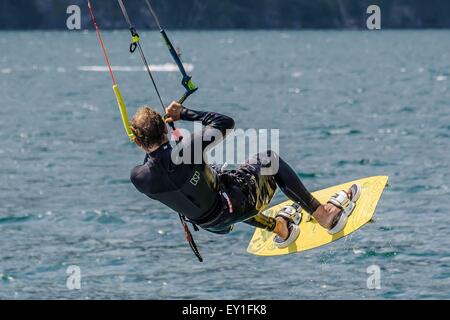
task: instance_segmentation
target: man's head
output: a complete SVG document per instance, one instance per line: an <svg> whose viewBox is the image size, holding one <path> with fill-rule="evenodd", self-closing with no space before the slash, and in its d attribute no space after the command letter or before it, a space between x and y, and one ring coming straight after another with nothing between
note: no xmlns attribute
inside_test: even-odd
<svg viewBox="0 0 450 320"><path fill-rule="evenodd" d="M132 119L130 125L131 130L135 137L134 142L139 146L148 151L158 146L167 141L167 135L168 131L165 123L161 115L148 106L142 106L136 113Z"/></svg>

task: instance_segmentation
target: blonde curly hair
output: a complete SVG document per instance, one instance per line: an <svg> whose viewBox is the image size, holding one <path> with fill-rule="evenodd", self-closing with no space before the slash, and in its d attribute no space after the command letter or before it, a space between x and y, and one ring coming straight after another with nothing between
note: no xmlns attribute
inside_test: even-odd
<svg viewBox="0 0 450 320"><path fill-rule="evenodd" d="M161 115L148 106L144 106L139 109L133 117L130 123L130 128L134 136L134 142L144 148L148 149L153 146L161 144L165 133L165 123Z"/></svg>

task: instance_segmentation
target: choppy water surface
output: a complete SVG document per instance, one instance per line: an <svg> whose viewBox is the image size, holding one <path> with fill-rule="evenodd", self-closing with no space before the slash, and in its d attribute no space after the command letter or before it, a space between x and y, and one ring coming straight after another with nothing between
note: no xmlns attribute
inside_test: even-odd
<svg viewBox="0 0 450 320"><path fill-rule="evenodd" d="M202 232L195 234L206 262L198 263L186 244L176 216L163 206L146 198L134 190L128 179L130 168L143 160L143 154L128 142L123 132L107 72L101 72L104 62L94 33L0 33L0 298L139 299L191 298L222 299L256 298L307 299L315 298L334 299L450 298L449 194L450 106L450 44L448 31L358 32L173 32L172 36L183 49L185 62L192 64L194 77L201 88L189 101L188 106L222 112L233 116L239 128L281 128L281 153L293 166L312 190L371 175L389 175L391 187L386 191L379 206L375 220L352 236L322 248L304 253L274 258L251 257L245 250L252 233L250 226L240 225L227 237ZM130 56L127 51L129 40L127 32L104 32L113 65L120 67L117 77L131 112L142 103L156 104L156 99L138 56ZM178 73L163 65L171 61L156 32L143 33L142 41L151 63L160 69L156 76L166 102L182 94ZM77 264L82 270L82 287L79 292L66 289L66 267ZM367 268L377 264L381 269L381 290L367 290Z"/></svg>

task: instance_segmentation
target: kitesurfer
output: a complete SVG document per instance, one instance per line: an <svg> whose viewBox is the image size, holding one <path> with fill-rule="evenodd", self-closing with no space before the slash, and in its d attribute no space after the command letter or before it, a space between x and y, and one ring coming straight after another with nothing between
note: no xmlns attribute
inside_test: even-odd
<svg viewBox="0 0 450 320"><path fill-rule="evenodd" d="M354 185L348 190L337 193L325 204L321 204L306 188L291 167L274 152L269 151L258 154L235 170L222 171L206 163L203 152L221 141L212 132L219 130L223 139L229 130L234 128L235 121L227 116L213 112L196 111L185 107L177 102L172 102L166 109L165 119L150 107L141 107L134 116L129 126L134 136L134 142L147 153L144 163L134 168L131 173L131 181L138 190L152 199L157 200L189 219L189 221L213 233L225 234L231 231L235 223L242 222L277 233L273 243L280 248L285 248L295 241L300 233L299 227L302 209L314 218L318 223L332 234L342 230L358 199L361 191L360 186ZM203 130L184 138L177 147L179 151L192 153L192 159L186 163L174 163L172 155L174 150L169 141L166 123L175 122L179 120L202 122ZM277 187L294 203L280 210L273 219L261 213L271 201ZM270 174L263 174L261 169L270 167L273 161L278 161L278 170ZM194 161L196 143L201 146L201 161ZM216 137L212 142L203 138L207 136Z"/></svg>

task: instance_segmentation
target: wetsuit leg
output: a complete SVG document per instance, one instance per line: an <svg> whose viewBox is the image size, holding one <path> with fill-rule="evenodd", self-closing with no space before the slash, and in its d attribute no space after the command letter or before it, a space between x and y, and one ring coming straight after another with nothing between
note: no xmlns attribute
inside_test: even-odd
<svg viewBox="0 0 450 320"><path fill-rule="evenodd" d="M274 218L266 216L261 213L258 213L257 215L243 222L245 223L258 228L264 229L269 231L273 231L274 230L276 225L276 221Z"/></svg>
<svg viewBox="0 0 450 320"><path fill-rule="evenodd" d="M228 233L232 229L228 228L234 223L241 222L270 231L273 231L276 225L276 219L271 217L266 216L261 213L267 206L273 197L277 184L289 199L300 204L302 208L311 214L321 205L305 187L292 168L273 151L268 151L254 156L248 163L236 171L230 173L222 178L228 177L229 182L226 189L227 193L233 201L234 213L229 213L226 209L222 212L219 219L212 225L200 225L205 229L212 232L224 234ZM274 172L267 170L268 174L263 174L262 169L270 168L273 161L278 161L278 170Z"/></svg>
<svg viewBox="0 0 450 320"><path fill-rule="evenodd" d="M213 233L223 235L230 233L233 229L233 225L229 226L228 226L221 228L208 228L204 230L206 230Z"/></svg>
<svg viewBox="0 0 450 320"><path fill-rule="evenodd" d="M270 161L274 161L278 157L279 164L277 173L274 176L277 184L285 195L291 200L300 204L307 212L311 214L316 211L320 204L320 202L308 191L292 168L280 157L274 151L269 151L266 156L270 157ZM257 215L243 222L247 224L270 231L274 230L276 223L275 219L264 215L259 212Z"/></svg>
<svg viewBox="0 0 450 320"><path fill-rule="evenodd" d="M306 188L303 184L300 179L291 167L280 157L278 157L279 163L279 169L275 176L275 180L277 184L285 195L291 200L296 202L300 204L302 208L311 214L314 213L321 204Z"/></svg>
<svg viewBox="0 0 450 320"><path fill-rule="evenodd" d="M261 164L262 167L267 169L266 174L274 177L275 182L284 194L291 200L300 204L302 208L311 214L314 213L321 204L307 189L303 184L295 172L276 152L270 150L256 155L250 160L254 163ZM276 165L273 164L277 161Z"/></svg>

